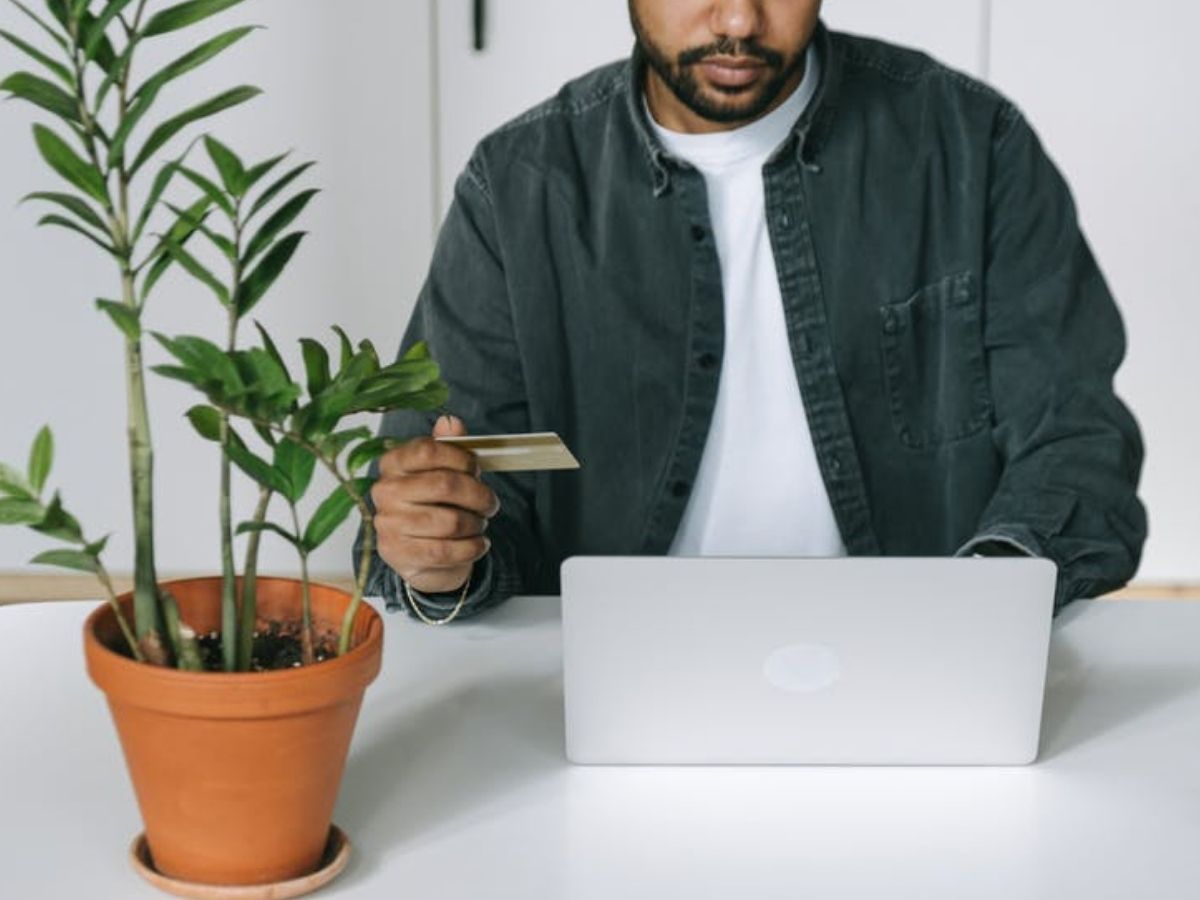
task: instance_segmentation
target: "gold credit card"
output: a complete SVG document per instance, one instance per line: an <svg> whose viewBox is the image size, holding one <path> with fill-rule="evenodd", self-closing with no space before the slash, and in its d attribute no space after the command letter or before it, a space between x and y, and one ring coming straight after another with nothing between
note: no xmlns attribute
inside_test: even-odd
<svg viewBox="0 0 1200 900"><path fill-rule="evenodd" d="M453 437L436 437L437 441L457 445L473 452L477 456L482 471L535 471L581 468L579 463L557 434L552 432L500 435L473 435Z"/></svg>

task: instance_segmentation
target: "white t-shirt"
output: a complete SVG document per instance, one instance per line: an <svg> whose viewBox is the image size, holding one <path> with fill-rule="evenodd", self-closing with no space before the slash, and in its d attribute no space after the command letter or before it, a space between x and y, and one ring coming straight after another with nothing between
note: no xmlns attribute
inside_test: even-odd
<svg viewBox="0 0 1200 900"><path fill-rule="evenodd" d="M803 81L783 103L764 118L734 130L708 134L686 134L669 131L649 118L667 152L693 165L705 177L711 222L722 273L725 333L724 358L711 426L694 487L669 554L683 556L838 556L846 553L818 466L788 341L780 289L765 216L763 164L787 137L812 98L819 77L817 55L809 49Z"/></svg>

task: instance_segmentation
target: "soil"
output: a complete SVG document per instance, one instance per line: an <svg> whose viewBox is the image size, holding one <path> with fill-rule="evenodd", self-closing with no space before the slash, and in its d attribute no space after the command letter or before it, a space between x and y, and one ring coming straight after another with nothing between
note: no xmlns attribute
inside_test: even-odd
<svg viewBox="0 0 1200 900"><path fill-rule="evenodd" d="M250 670L259 672L299 667L302 663L301 643L299 638L300 626L295 623L260 623L260 629L255 631L252 647L252 660ZM223 671L221 640L220 632L214 631L197 638L205 671ZM324 636L317 634L314 639L314 652L316 663L336 656L337 636Z"/></svg>

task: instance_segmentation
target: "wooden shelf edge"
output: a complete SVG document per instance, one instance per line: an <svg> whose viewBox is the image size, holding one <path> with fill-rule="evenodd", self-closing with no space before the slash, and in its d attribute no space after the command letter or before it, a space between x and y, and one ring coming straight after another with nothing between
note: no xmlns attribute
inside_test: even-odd
<svg viewBox="0 0 1200 900"><path fill-rule="evenodd" d="M0 571L0 605L30 602L45 602L71 600L96 600L102 595L96 580L89 575L33 574L17 571ZM1135 582L1125 588L1099 599L1107 600L1200 600L1200 583L1185 583ZM345 590L352 590L353 580L340 573L314 573L313 581L334 585ZM128 591L132 585L130 575L114 576L114 584L118 592ZM167 573L163 580L190 577L205 573L183 573ZM290 577L293 573L278 573Z"/></svg>
<svg viewBox="0 0 1200 900"><path fill-rule="evenodd" d="M88 575L32 574L16 571L0 571L0 605L33 602L45 602L102 599L102 590L94 577ZM353 590L353 580L340 573L312 573L313 582L333 585L345 590ZM132 588L132 577L128 575L113 575L113 584L118 593L126 592ZM175 572L162 575L163 581L209 574L197 572ZM291 572L263 572L262 576L279 575L285 577L295 577Z"/></svg>

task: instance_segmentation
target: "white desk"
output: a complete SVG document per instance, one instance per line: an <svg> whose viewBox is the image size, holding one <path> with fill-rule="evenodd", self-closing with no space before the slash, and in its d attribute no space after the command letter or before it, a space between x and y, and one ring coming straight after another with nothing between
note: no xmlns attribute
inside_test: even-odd
<svg viewBox="0 0 1200 900"><path fill-rule="evenodd" d="M357 851L347 871L321 896L359 898L574 900L580 898L739 900L743 898L880 898L884 900L1071 898L1138 900L1200 897L1200 603L1112 602L1076 605L1056 625L1040 764L1022 769L594 769L570 767L563 758L558 603L554 598L517 598L484 620L437 631L390 615L383 672L367 695L335 819L350 835ZM107 710L83 671L79 630L90 603L0 607L0 894L18 899L160 897L130 870L124 854L140 823Z"/></svg>

